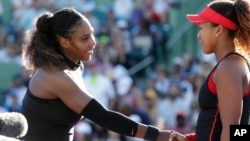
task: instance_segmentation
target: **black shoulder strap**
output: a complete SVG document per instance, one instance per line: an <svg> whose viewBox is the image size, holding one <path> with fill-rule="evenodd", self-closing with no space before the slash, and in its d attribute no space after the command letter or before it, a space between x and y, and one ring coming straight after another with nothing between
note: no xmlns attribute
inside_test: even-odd
<svg viewBox="0 0 250 141"><path fill-rule="evenodd" d="M227 57L233 54L237 55L243 58L246 62L248 66L249 71L250 69L250 64L248 60L242 55L236 52L232 52L228 53L225 57L222 57L224 58L220 60L222 60Z"/></svg>
<svg viewBox="0 0 250 141"><path fill-rule="evenodd" d="M235 55L234 54L239 56L243 58L246 62L248 66L250 72L250 64L246 58L242 55L236 52L231 52L229 53L222 58L214 67L211 72L213 72L215 70L222 60L223 60L227 57L231 55Z"/></svg>

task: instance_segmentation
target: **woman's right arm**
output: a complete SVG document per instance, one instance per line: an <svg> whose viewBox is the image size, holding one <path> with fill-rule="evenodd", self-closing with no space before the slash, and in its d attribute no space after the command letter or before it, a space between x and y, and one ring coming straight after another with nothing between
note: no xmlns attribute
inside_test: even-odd
<svg viewBox="0 0 250 141"><path fill-rule="evenodd" d="M77 84L68 77L67 76L61 77L57 76L53 78L50 83L53 85L53 90L57 95L70 109L79 114L81 114L85 117L89 119L103 127L105 127L108 129L124 135L140 138L148 140L163 141L168 140L170 133L166 130L159 130L158 128L149 126L144 124L135 122L124 115L120 113L115 111L109 110L103 106L103 105L88 94L80 87L86 87L81 84Z"/></svg>
<svg viewBox="0 0 250 141"><path fill-rule="evenodd" d="M92 99L83 110L81 113L82 115L98 124L99 125L115 132L123 135L140 138L147 140L154 141L164 141L168 140L170 133L170 131L164 130L160 130L156 127L150 125L146 125L141 123L136 122L132 120L126 116L120 113L115 111L109 110L102 106L99 102L94 99Z"/></svg>

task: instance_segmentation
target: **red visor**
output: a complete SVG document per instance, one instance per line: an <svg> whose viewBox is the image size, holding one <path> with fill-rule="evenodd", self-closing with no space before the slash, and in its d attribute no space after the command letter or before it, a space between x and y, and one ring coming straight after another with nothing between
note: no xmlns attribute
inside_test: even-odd
<svg viewBox="0 0 250 141"><path fill-rule="evenodd" d="M232 30L236 30L237 29L237 25L234 22L223 16L222 15L211 8L210 7L206 7L200 14L187 14L187 19L193 23L196 24L198 24L202 22L211 22L213 23L222 25L227 28Z"/></svg>

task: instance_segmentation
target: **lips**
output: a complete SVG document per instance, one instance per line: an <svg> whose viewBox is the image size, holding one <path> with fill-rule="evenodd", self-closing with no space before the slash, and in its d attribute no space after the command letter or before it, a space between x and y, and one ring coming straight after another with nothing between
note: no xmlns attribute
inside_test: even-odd
<svg viewBox="0 0 250 141"><path fill-rule="evenodd" d="M92 50L86 52L89 54L93 54L95 52Z"/></svg>
<svg viewBox="0 0 250 141"><path fill-rule="evenodd" d="M91 48L89 48L91 49L86 52L91 55L94 53L94 49L95 47Z"/></svg>

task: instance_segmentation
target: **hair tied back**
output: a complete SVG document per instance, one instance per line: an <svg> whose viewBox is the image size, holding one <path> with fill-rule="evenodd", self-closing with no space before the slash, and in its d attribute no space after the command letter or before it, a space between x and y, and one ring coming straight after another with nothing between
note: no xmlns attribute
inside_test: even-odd
<svg viewBox="0 0 250 141"><path fill-rule="evenodd" d="M38 32L45 33L52 33L53 31L52 27L53 21L52 23L53 18L53 14L51 13L46 13L44 14L39 17L38 16L36 27Z"/></svg>

